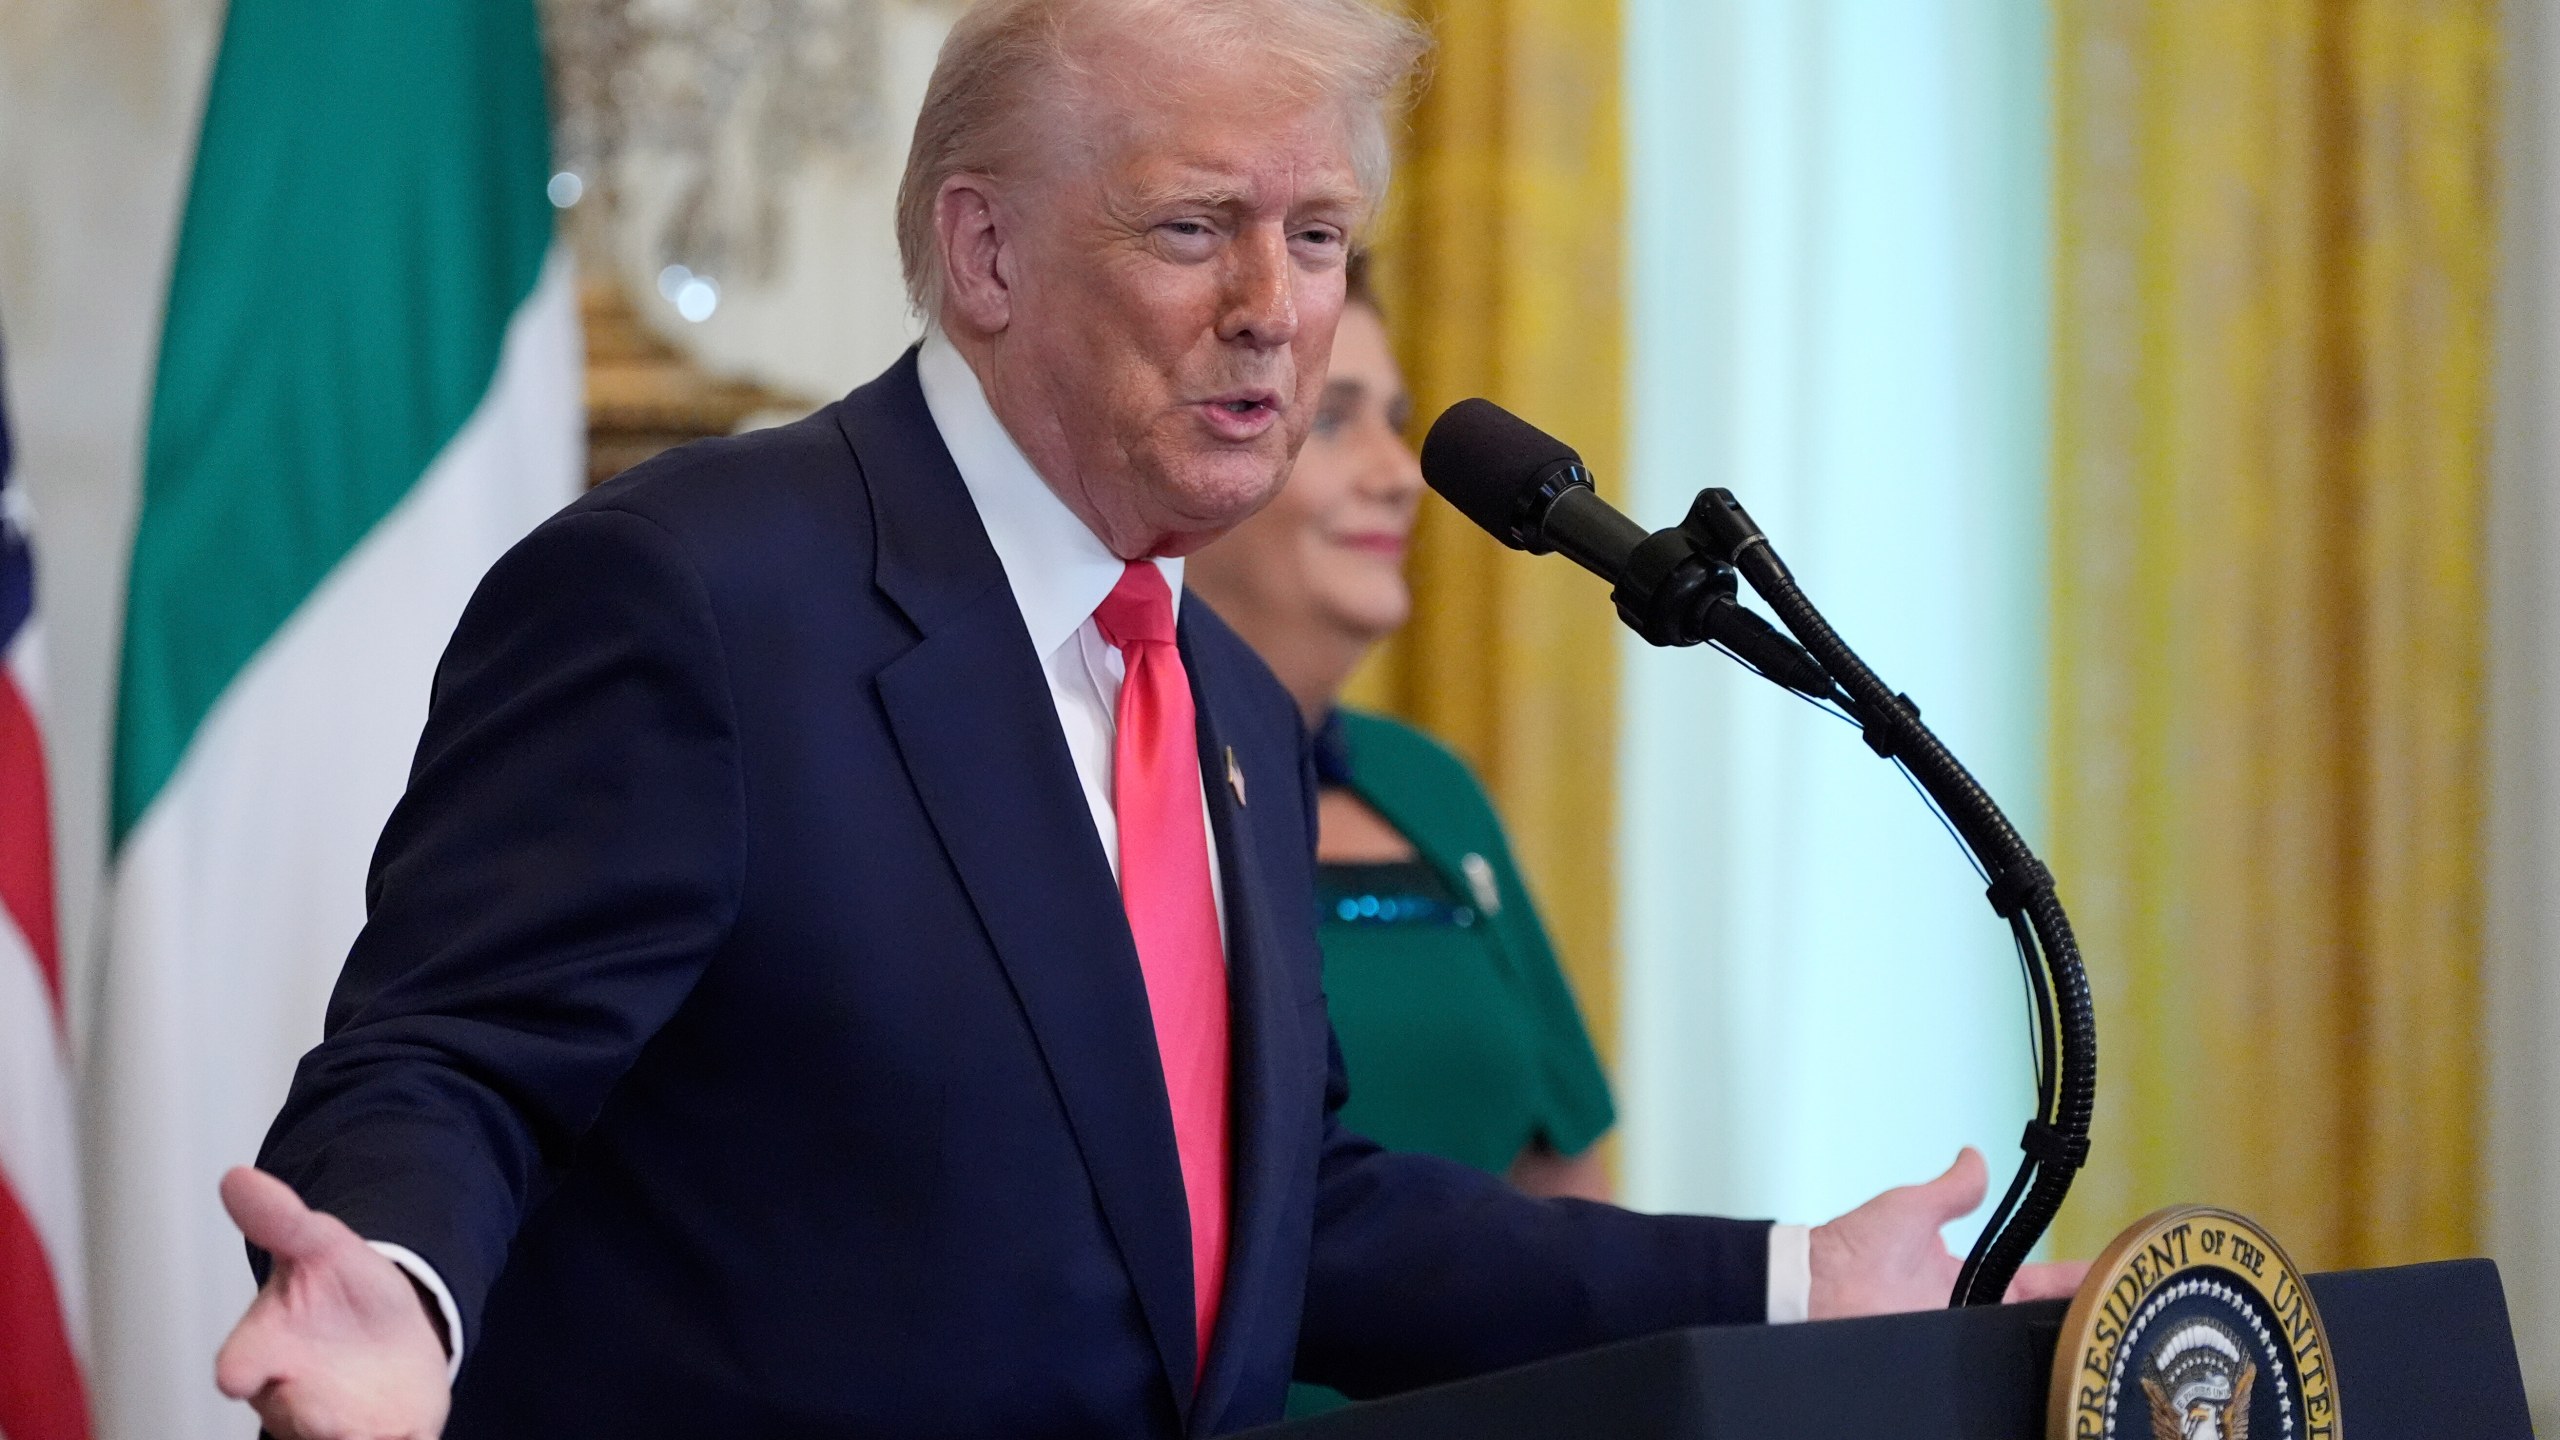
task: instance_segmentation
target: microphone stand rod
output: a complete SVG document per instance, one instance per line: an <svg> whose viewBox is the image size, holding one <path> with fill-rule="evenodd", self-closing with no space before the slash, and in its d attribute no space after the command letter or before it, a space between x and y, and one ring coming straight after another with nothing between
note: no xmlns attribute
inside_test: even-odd
<svg viewBox="0 0 2560 1440"><path fill-rule="evenodd" d="M1951 1307L1999 1303L2020 1266L2052 1221L2088 1153L2096 1074L2095 1022L2086 973L2052 876L1979 783L1920 719L1917 706L1890 688L1855 654L1810 602L1765 537L1726 489L1702 490L1679 529L1710 559L1734 567L1848 697L1868 745L1884 758L1900 760L1990 876L1987 900L2012 929L2030 973L2041 1054L2037 1111L2020 1142L2026 1158L1967 1259L1950 1298Z"/></svg>

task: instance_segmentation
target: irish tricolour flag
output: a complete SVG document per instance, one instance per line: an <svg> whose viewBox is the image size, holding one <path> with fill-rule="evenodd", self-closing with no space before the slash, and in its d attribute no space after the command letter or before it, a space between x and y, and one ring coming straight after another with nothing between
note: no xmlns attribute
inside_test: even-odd
<svg viewBox="0 0 2560 1440"><path fill-rule="evenodd" d="M570 273L553 241L542 70L533 0L230 0L181 230L158 360L125 621L113 778L114 894L88 1089L93 1128L94 1384L100 1432L111 1440L240 1440L255 1421L214 1393L210 1359L252 1294L242 1250L215 1197L218 1173L253 1156L300 1054L318 1039L326 994L362 918L368 854L404 783L438 655L472 587L500 551L573 495L582 467L580 354Z"/></svg>

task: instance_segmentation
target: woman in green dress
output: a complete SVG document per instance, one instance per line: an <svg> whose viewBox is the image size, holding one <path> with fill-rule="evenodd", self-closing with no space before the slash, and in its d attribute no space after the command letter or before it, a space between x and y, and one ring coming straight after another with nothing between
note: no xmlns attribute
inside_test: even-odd
<svg viewBox="0 0 2560 1440"><path fill-rule="evenodd" d="M1411 606L1402 561L1423 485L1417 460L1403 437L1410 408L1378 308L1356 261L1319 411L1288 485L1261 513L1189 561L1185 582L1256 648L1303 708L1314 736L1319 781L1318 912L1328 1000L1351 1082L1344 1123L1392 1148L1439 1154L1503 1176L1530 1193L1607 1199L1608 1182L1593 1147L1614 1121L1608 1085L1495 813L1467 767L1433 739L1394 720L1340 708L1336 695L1365 653L1405 622Z"/></svg>

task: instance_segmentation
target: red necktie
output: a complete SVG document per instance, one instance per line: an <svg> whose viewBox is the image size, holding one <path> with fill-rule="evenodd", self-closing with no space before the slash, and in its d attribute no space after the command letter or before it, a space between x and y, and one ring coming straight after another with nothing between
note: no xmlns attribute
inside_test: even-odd
<svg viewBox="0 0 2560 1440"><path fill-rule="evenodd" d="M1228 1233L1230 1055L1227 975L1211 877L1192 693L1176 643L1171 594L1157 565L1133 561L1093 617L1104 638L1122 651L1127 668L1117 699L1113 783L1124 904L1142 968L1170 1104L1190 1222L1198 1346L1193 1385L1204 1370L1223 1283Z"/></svg>

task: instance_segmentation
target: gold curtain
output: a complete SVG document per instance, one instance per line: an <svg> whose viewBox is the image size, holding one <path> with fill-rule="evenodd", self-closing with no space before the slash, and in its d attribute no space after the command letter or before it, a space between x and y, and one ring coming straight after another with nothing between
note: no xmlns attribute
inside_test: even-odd
<svg viewBox="0 0 2560 1440"><path fill-rule="evenodd" d="M1621 182L1618 7L1614 0L1441 0L1415 7L1439 38L1432 77L1414 112L1389 205L1374 235L1379 288L1422 425L1455 400L1484 394L1573 442L1606 484L1622 470ZM1417 600L1415 620L1353 680L1352 700L1406 717L1449 742L1472 762L1494 793L1604 1055L1613 1052L1616 959L1613 934L1614 620L1587 580L1562 561L1508 552L1436 499L1427 499L1410 566Z"/></svg>
<svg viewBox="0 0 2560 1440"><path fill-rule="evenodd" d="M2057 322L2054 507L2054 865L2091 962L2102 1044L2095 1154L2059 1230L2064 1251L2085 1254L2146 1208L2181 1200L2224 1202L2259 1216L2313 1267L2383 1263L2468 1252L2477 1244L2484 467L2497 5L2487 0L2062 0L2057 10Z"/></svg>

